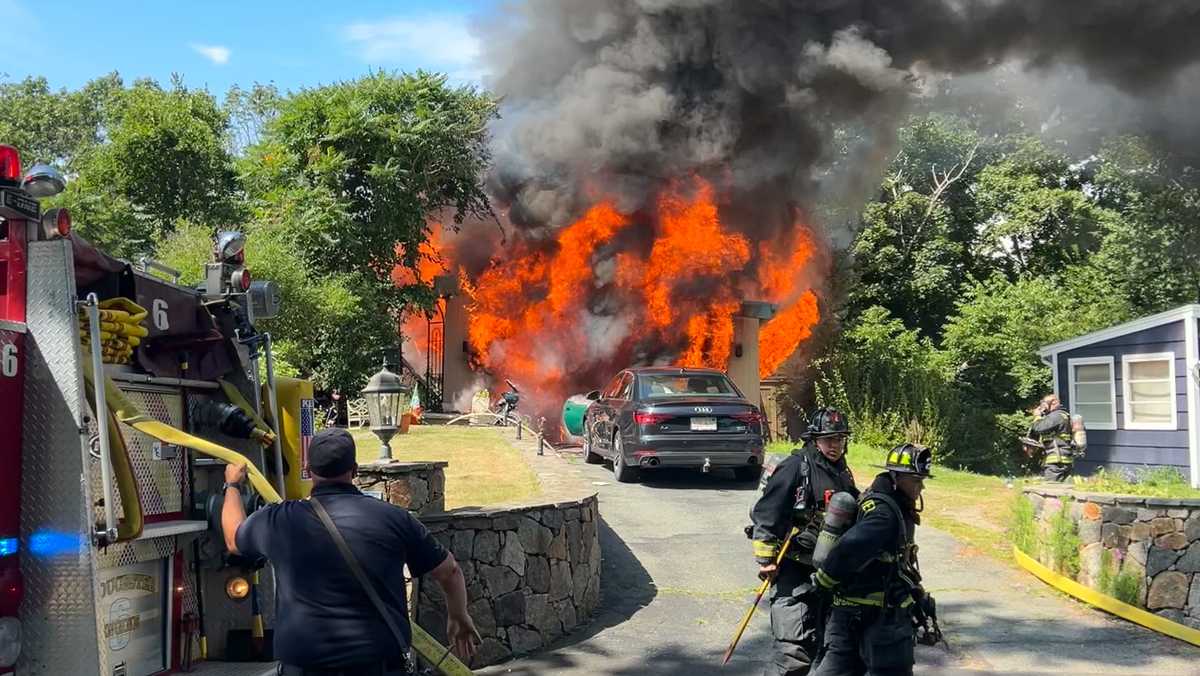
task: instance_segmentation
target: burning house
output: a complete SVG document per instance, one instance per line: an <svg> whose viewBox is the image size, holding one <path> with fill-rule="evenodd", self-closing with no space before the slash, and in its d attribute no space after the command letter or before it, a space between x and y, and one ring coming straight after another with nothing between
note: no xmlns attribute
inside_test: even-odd
<svg viewBox="0 0 1200 676"><path fill-rule="evenodd" d="M461 391L509 378L530 391L535 409L554 411L565 395L591 389L615 370L629 365L674 364L728 368L742 381L775 374L820 323L834 246L847 240L855 208L864 201L893 153L895 129L910 100L949 75L979 72L1013 60L1036 70L1062 64L1082 66L1094 79L1138 91L1165 84L1200 52L1192 36L1199 20L1187 2L1164 2L1150 13L1132 3L1098 6L1073 0L1040 3L909 0L897 3L700 0L529 0L507 9L482 29L488 88L503 97L502 116L493 128L493 169L487 180L500 223L465 223L460 233L436 229L421 277L455 274L432 321L411 317L405 331L409 360L435 374L448 409ZM761 301L777 308L769 321L748 322L743 301ZM735 335L739 328L759 330L758 341ZM747 363L750 345L757 347L757 368Z"/></svg>

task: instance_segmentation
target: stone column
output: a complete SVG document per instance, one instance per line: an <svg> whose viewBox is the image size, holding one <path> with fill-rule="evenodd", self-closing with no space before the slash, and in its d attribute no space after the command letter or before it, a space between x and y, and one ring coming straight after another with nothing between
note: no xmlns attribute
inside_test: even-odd
<svg viewBox="0 0 1200 676"><path fill-rule="evenodd" d="M762 322L774 316L776 305L754 301L743 302L734 318L733 345L728 367L728 375L751 403L757 406L761 404L759 346L759 329Z"/></svg>
<svg viewBox="0 0 1200 676"><path fill-rule="evenodd" d="M404 508L417 515L435 514L445 512L445 481L444 470L449 464L443 461L409 462L391 461L377 461L360 465L354 484L365 493L374 495L390 503Z"/></svg>

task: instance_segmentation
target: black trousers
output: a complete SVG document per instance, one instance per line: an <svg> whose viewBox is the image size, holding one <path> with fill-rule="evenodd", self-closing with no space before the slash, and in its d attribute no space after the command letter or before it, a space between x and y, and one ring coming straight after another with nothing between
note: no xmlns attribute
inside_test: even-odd
<svg viewBox="0 0 1200 676"><path fill-rule="evenodd" d="M868 606L834 606L825 629L821 659L814 676L912 676L914 662L914 632L911 617L907 609L899 608L880 609Z"/></svg>
<svg viewBox="0 0 1200 676"><path fill-rule="evenodd" d="M1067 480L1072 473L1073 468L1073 464L1045 464L1043 470L1043 478L1048 481L1059 482L1063 482Z"/></svg>
<svg viewBox="0 0 1200 676"><path fill-rule="evenodd" d="M785 560L781 565L775 581L770 599L770 622L774 641L772 655L764 668L764 676L805 676L809 671L817 652L817 631L818 619L812 603L816 600L811 582L813 568L791 560Z"/></svg>

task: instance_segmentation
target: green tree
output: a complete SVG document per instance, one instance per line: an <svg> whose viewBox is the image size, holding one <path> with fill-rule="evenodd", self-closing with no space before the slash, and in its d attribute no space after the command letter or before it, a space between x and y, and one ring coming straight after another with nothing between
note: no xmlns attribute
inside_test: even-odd
<svg viewBox="0 0 1200 676"><path fill-rule="evenodd" d="M1070 265L1083 263L1098 248L1106 226L1115 215L1099 205L1084 192L1082 178L1066 156L1052 152L1035 139L1019 139L1010 153L980 171L974 191L980 228L976 254L1011 278L1025 274L1055 274Z"/></svg>
<svg viewBox="0 0 1200 676"><path fill-rule="evenodd" d="M102 141L102 130L109 105L122 89L121 78L115 73L91 81L78 91L52 91L45 77L30 77L18 82L0 84L0 110L5 111L0 118L0 142L16 147L21 151L24 163L49 162L69 171L74 171L76 158Z"/></svg>
<svg viewBox="0 0 1200 676"><path fill-rule="evenodd" d="M1108 282L1145 314L1163 310L1184 303L1200 302L1200 177L1190 168L1176 168L1170 156L1155 148L1144 139L1126 137L1115 139L1104 147L1096 179L1097 191L1103 200L1119 211L1119 218L1111 219L1094 265L1103 272Z"/></svg>
<svg viewBox="0 0 1200 676"><path fill-rule="evenodd" d="M60 201L73 209L81 234L118 255L130 257L140 253L152 253L156 242L173 230L178 220L230 226L240 221L237 196L238 187L231 157L227 150L228 119L210 94L187 89L177 80L169 90L145 80L113 97L106 110L105 142L86 150L76 162L79 174Z"/></svg>
<svg viewBox="0 0 1200 676"><path fill-rule="evenodd" d="M872 306L881 306L908 327L919 328L925 336L937 336L946 317L953 309L965 273L962 267L963 245L952 237L949 210L929 196L912 191L903 192L898 191L885 200L868 204L862 216L862 228L852 245L854 282L850 287L849 295L852 317L856 317Z"/></svg>
<svg viewBox="0 0 1200 676"><path fill-rule="evenodd" d="M370 293L395 312L410 304L429 306L434 300L429 288L419 286L396 290L390 276L396 266L416 267L420 245L428 237L430 217L446 214L457 224L469 216L485 217L492 213L480 179L488 161L487 124L496 114L496 101L470 87L450 88L444 76L424 73L393 75L381 72L353 81L303 91L282 102L278 115L266 125L261 142L251 148L243 165L247 188L254 199L268 210L290 210L288 202L301 195L309 203L293 237L308 265L321 272L370 271L376 288Z"/></svg>
<svg viewBox="0 0 1200 676"><path fill-rule="evenodd" d="M1094 268L1081 266L1064 271L1060 276L1031 276L1012 281L998 275L968 287L956 313L946 324L943 343L944 361L972 401L1002 412L1016 411L1051 389L1051 372L1037 357L1037 349L1044 345L1117 324L1131 317L1132 310L1123 297L1112 290Z"/></svg>

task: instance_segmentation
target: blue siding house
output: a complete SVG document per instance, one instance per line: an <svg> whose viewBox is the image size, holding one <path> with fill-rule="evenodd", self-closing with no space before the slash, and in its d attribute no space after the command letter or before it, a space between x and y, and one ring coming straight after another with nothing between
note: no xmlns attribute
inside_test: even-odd
<svg viewBox="0 0 1200 676"><path fill-rule="evenodd" d="M1088 447L1084 458L1076 461L1079 472L1086 474L1101 466L1113 470L1153 465L1175 467L1188 477L1195 488L1200 486L1200 400L1197 395L1200 355L1198 332L1200 305L1192 304L1040 348L1039 355L1053 371L1055 392L1068 410L1082 415L1088 432Z"/></svg>

